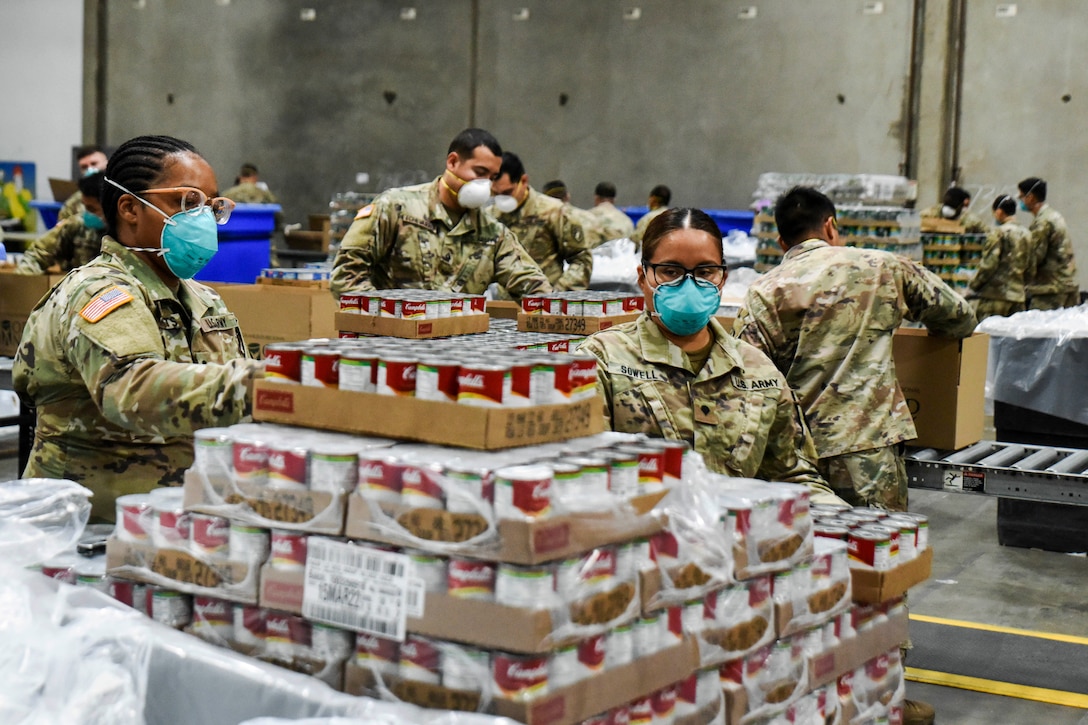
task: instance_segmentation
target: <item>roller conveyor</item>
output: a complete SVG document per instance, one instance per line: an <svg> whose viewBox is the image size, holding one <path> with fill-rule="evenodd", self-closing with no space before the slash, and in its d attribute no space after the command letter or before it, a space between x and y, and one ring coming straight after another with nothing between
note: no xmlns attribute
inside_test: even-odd
<svg viewBox="0 0 1088 725"><path fill-rule="evenodd" d="M1088 506L1088 450L992 441L983 441L958 451L941 451L934 449L907 449L904 457L910 487L974 493L1033 501Z"/></svg>

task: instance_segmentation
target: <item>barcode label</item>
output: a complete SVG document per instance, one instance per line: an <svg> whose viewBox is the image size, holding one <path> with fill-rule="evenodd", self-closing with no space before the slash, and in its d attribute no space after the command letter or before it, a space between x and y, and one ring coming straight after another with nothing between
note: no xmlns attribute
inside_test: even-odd
<svg viewBox="0 0 1088 725"><path fill-rule="evenodd" d="M303 617L404 642L407 616L422 616L423 585L421 580L408 578L408 558L404 555L334 541L319 537L310 537L308 545L302 613Z"/></svg>

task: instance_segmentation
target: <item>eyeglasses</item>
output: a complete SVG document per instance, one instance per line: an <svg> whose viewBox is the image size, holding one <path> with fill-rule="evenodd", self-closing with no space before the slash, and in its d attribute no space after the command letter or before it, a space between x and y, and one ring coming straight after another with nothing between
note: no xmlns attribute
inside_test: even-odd
<svg viewBox="0 0 1088 725"><path fill-rule="evenodd" d="M217 224L222 225L228 221L236 205L233 200L223 197L216 197L209 199L203 191L194 187L176 187L144 190L139 192L133 192L111 179L105 178L106 182L137 199L146 205L157 210L169 221L171 215L167 214L152 203L142 198L142 195L169 194L176 194L180 211L188 215L197 215L206 207L210 208Z"/></svg>
<svg viewBox="0 0 1088 725"><path fill-rule="evenodd" d="M687 268L681 265L666 263L660 264L644 262L643 267L649 270L655 284L659 286L679 285L688 276L698 285L708 287L717 287L725 280L728 268L724 265L699 265L693 268Z"/></svg>

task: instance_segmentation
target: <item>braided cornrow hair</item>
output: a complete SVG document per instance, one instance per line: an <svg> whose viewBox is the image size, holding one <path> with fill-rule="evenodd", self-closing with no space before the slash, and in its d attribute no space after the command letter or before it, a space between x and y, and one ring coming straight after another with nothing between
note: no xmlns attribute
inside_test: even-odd
<svg viewBox="0 0 1088 725"><path fill-rule="evenodd" d="M135 137L123 143L111 157L106 168L105 177L133 192L148 190L164 171L164 158L172 154L186 152L200 154L190 143L170 136L155 135ZM124 192L111 184L103 184L101 200L109 235L116 237L117 204Z"/></svg>

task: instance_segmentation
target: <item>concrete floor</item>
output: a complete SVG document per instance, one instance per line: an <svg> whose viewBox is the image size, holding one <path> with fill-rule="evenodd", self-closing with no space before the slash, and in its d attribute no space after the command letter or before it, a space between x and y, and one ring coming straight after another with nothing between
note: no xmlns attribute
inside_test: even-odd
<svg viewBox="0 0 1088 725"><path fill-rule="evenodd" d="M996 499L976 494L945 493L921 489L911 489L911 509L930 517L931 543L935 553L932 578L910 592L911 615L921 615L1029 630L1088 637L1088 601L1084 597L1083 583L1088 567L1086 557L999 546L996 531ZM980 693L958 688L907 681L907 698L927 701L937 708L937 725L1088 725L1088 710L1036 702L1022 698ZM10 446L13 441L10 429L0 429L0 481L17 477L17 465ZM908 668L929 670L933 664L919 646L916 656L907 657ZM1088 646L1080 660L1088 663ZM1061 662L1053 662L1054 669L1063 667Z"/></svg>

